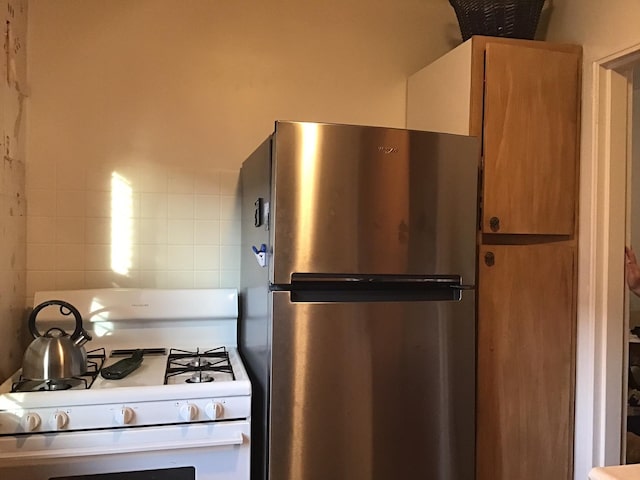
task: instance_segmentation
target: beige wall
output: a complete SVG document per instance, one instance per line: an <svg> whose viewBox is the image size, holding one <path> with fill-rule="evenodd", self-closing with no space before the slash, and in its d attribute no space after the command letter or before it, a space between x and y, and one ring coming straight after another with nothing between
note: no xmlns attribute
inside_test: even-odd
<svg viewBox="0 0 640 480"><path fill-rule="evenodd" d="M0 147L2 154L2 162L0 176L0 328L2 332L0 336L0 382L22 362L23 342L15 339L22 339L25 325L24 305L26 266L25 246L26 238L25 165L24 151L25 147L24 97L22 93L26 84L26 56L27 4L26 0L0 0L0 17L2 21L3 43L6 49L7 28L9 28L9 59L3 50L0 73Z"/></svg>
<svg viewBox="0 0 640 480"><path fill-rule="evenodd" d="M319 3L290 0L255 1L175 0L32 0L29 15L29 104L27 182L28 198L27 305L35 290L115 286L172 287L236 287L239 275L239 222L237 180L240 163L271 132L275 119L404 126L406 77L460 42L454 14L447 0L327 0ZM125 273L116 273L112 266L114 249L120 252Z"/></svg>

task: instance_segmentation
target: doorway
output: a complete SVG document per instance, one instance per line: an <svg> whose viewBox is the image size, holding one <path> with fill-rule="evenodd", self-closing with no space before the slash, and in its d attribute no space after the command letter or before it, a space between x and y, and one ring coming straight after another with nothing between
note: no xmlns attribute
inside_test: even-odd
<svg viewBox="0 0 640 480"><path fill-rule="evenodd" d="M634 71L640 68L640 44L591 63L593 75L590 94L582 102L592 102L592 109L586 109L591 132L583 132L593 142L585 147L589 155L582 158L580 247L579 252L578 330L576 384L575 449L575 479L585 479L591 466L617 465L626 461L627 370L628 366L629 312L624 270L624 246L630 244L632 206L628 196L631 191L631 126L633 121L631 106L634 82ZM640 242L635 249L640 252Z"/></svg>
<svg viewBox="0 0 640 480"><path fill-rule="evenodd" d="M631 293L627 289L626 316L625 314L627 339L625 353L625 362L627 374L625 384L626 388L624 393L623 412L624 425L622 443L622 457L623 463L640 463L640 296ZM627 195L627 244L632 246L636 252L640 247L640 64L633 63L628 76L631 82L629 103L630 109L628 130L630 130L629 141Z"/></svg>

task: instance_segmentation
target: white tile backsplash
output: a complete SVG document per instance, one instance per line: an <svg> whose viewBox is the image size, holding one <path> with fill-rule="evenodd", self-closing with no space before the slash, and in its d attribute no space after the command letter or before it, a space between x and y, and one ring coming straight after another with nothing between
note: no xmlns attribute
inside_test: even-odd
<svg viewBox="0 0 640 480"><path fill-rule="evenodd" d="M84 243L85 239L85 225L88 219L81 217L59 217L55 219L55 244L71 244L80 245Z"/></svg>
<svg viewBox="0 0 640 480"><path fill-rule="evenodd" d="M162 244L166 245L168 242L168 220L165 218L143 218L138 220L137 221L138 237L140 244Z"/></svg>
<svg viewBox="0 0 640 480"><path fill-rule="evenodd" d="M239 196L221 195L220 200L220 220L238 220L240 217L240 211L241 205Z"/></svg>
<svg viewBox="0 0 640 480"><path fill-rule="evenodd" d="M84 269L76 271L57 271L55 274L55 288L60 290L75 289L80 289L85 288L85 273Z"/></svg>
<svg viewBox="0 0 640 480"><path fill-rule="evenodd" d="M27 237L31 239L31 243L46 243L54 243L56 238L57 226L56 219L52 217L27 217Z"/></svg>
<svg viewBox="0 0 640 480"><path fill-rule="evenodd" d="M139 250L139 266L141 270L148 271L167 271L168 246L166 244L162 245L149 245L141 244Z"/></svg>
<svg viewBox="0 0 640 480"><path fill-rule="evenodd" d="M220 266L220 247L211 245L199 245L195 247L194 258L196 271L212 271L219 270Z"/></svg>
<svg viewBox="0 0 640 480"><path fill-rule="evenodd" d="M195 225L195 243L198 245L219 245L220 225L220 221L204 221L196 220Z"/></svg>
<svg viewBox="0 0 640 480"><path fill-rule="evenodd" d="M187 271L172 271L168 272L167 279L167 288L195 288L194 273L191 269Z"/></svg>
<svg viewBox="0 0 640 480"><path fill-rule="evenodd" d="M27 179L28 208L27 239L27 299L38 289L118 287L179 288L197 288L238 287L240 267L240 215L238 191L239 171L219 171L208 167L161 166L149 163L130 165L107 163L92 166L74 174L75 162L52 168L49 164L42 168L48 175L35 174ZM118 188L130 188L130 199L120 203L119 217L112 219L112 176L115 171L119 175ZM112 245L120 248L121 264L128 266L125 274L112 271ZM63 175L65 180L57 182L58 188L52 188L58 175ZM117 238L113 238L115 228L119 228Z"/></svg>
<svg viewBox="0 0 640 480"><path fill-rule="evenodd" d="M168 207L168 198L167 193L162 193L144 192L140 194L140 211L139 216L142 218L159 219L167 217Z"/></svg>
<svg viewBox="0 0 640 480"><path fill-rule="evenodd" d="M47 244L27 244L27 270L29 271L33 270L42 271L56 271L55 249L55 245Z"/></svg>
<svg viewBox="0 0 640 480"><path fill-rule="evenodd" d="M26 195L28 204L27 209L27 213L28 217L38 216L45 217L55 218L56 214L56 191L53 189L49 189L31 188L27 187Z"/></svg>
<svg viewBox="0 0 640 480"><path fill-rule="evenodd" d="M84 288L84 269L80 270L74 270L60 271L56 272L56 289L61 290L76 290Z"/></svg>
<svg viewBox="0 0 640 480"><path fill-rule="evenodd" d="M119 276L112 271L108 270L85 270L85 288L101 288L120 287L123 285L118 285L117 278Z"/></svg>
<svg viewBox="0 0 640 480"><path fill-rule="evenodd" d="M78 247L78 245L68 244L55 245L55 267L57 272L64 271L80 271L85 269L85 253L84 249Z"/></svg>
<svg viewBox="0 0 640 480"><path fill-rule="evenodd" d="M187 270L194 271L194 246L168 245L167 250L167 266L168 270L176 271L183 270Z"/></svg>
<svg viewBox="0 0 640 480"><path fill-rule="evenodd" d="M87 191L85 198L86 205L85 208L86 217L111 217L112 209L112 203L111 192L99 191ZM132 198L130 204L133 212L133 200Z"/></svg>
<svg viewBox="0 0 640 480"><path fill-rule="evenodd" d="M56 288L56 278L57 272L52 268L45 270L36 270L27 266L28 272L27 271L26 290L27 298L32 298L34 292L41 290L51 290ZM33 304L27 301L27 307ZM29 251L29 245L26 250ZM87 286L84 288L91 288ZM28 251L27 254L29 256Z"/></svg>
<svg viewBox="0 0 640 480"><path fill-rule="evenodd" d="M81 190L56 190L56 216L58 217L62 216L69 217L84 217L86 212L85 205L86 207L85 192Z"/></svg>
<svg viewBox="0 0 640 480"><path fill-rule="evenodd" d="M194 219L194 194L168 194L168 203L167 216L171 219Z"/></svg>
<svg viewBox="0 0 640 480"><path fill-rule="evenodd" d="M215 220L220 219L220 196L216 195L197 194L195 197L195 218L199 220Z"/></svg>
<svg viewBox="0 0 640 480"><path fill-rule="evenodd" d="M240 241L241 223L239 220L225 220L220 222L220 245L240 245Z"/></svg>
<svg viewBox="0 0 640 480"><path fill-rule="evenodd" d="M85 231L84 240L82 243L91 244L110 243L111 239L111 218L84 218Z"/></svg>
<svg viewBox="0 0 640 480"><path fill-rule="evenodd" d="M165 270L140 270L139 275L140 284L148 288L168 288L168 272Z"/></svg>
<svg viewBox="0 0 640 480"><path fill-rule="evenodd" d="M211 270L207 271L195 271L194 288L220 288L220 272L217 270ZM238 288L235 284L232 288Z"/></svg>
<svg viewBox="0 0 640 480"><path fill-rule="evenodd" d="M84 248L85 258L85 266L86 270L99 271L111 271L111 245L107 243L108 244L85 244Z"/></svg>
<svg viewBox="0 0 640 480"><path fill-rule="evenodd" d="M167 242L170 245L194 245L194 219L168 219Z"/></svg>

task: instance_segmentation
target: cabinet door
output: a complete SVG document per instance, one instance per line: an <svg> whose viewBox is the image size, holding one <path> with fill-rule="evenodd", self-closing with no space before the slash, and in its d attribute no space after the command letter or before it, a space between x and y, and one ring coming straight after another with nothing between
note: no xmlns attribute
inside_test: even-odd
<svg viewBox="0 0 640 480"><path fill-rule="evenodd" d="M484 139L484 193L483 232L488 233L543 234L572 235L574 228L574 215L576 203L577 151L579 81L579 54L497 43L487 43L485 62Z"/></svg>
<svg viewBox="0 0 640 480"><path fill-rule="evenodd" d="M574 357L574 254L571 246L557 244L549 245L485 245L480 248L478 292L477 451L477 480L538 480L542 479L569 480L572 474L572 450Z"/></svg>

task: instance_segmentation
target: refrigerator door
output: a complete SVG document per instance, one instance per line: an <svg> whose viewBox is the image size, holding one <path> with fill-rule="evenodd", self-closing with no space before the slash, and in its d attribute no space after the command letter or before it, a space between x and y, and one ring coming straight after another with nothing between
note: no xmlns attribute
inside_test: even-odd
<svg viewBox="0 0 640 480"><path fill-rule="evenodd" d="M307 123L277 122L274 143L271 218L272 249L271 280L273 284L289 284L293 273L412 274L462 274L465 283L473 283L477 216L477 188L480 145L476 138L387 128Z"/></svg>
<svg viewBox="0 0 640 480"><path fill-rule="evenodd" d="M474 315L475 291L465 291L461 301L421 302L291 303L289 291L273 292L273 340L271 382L269 450L269 479L274 480L387 480L428 478L438 480L472 480L474 473L475 336Z"/></svg>

